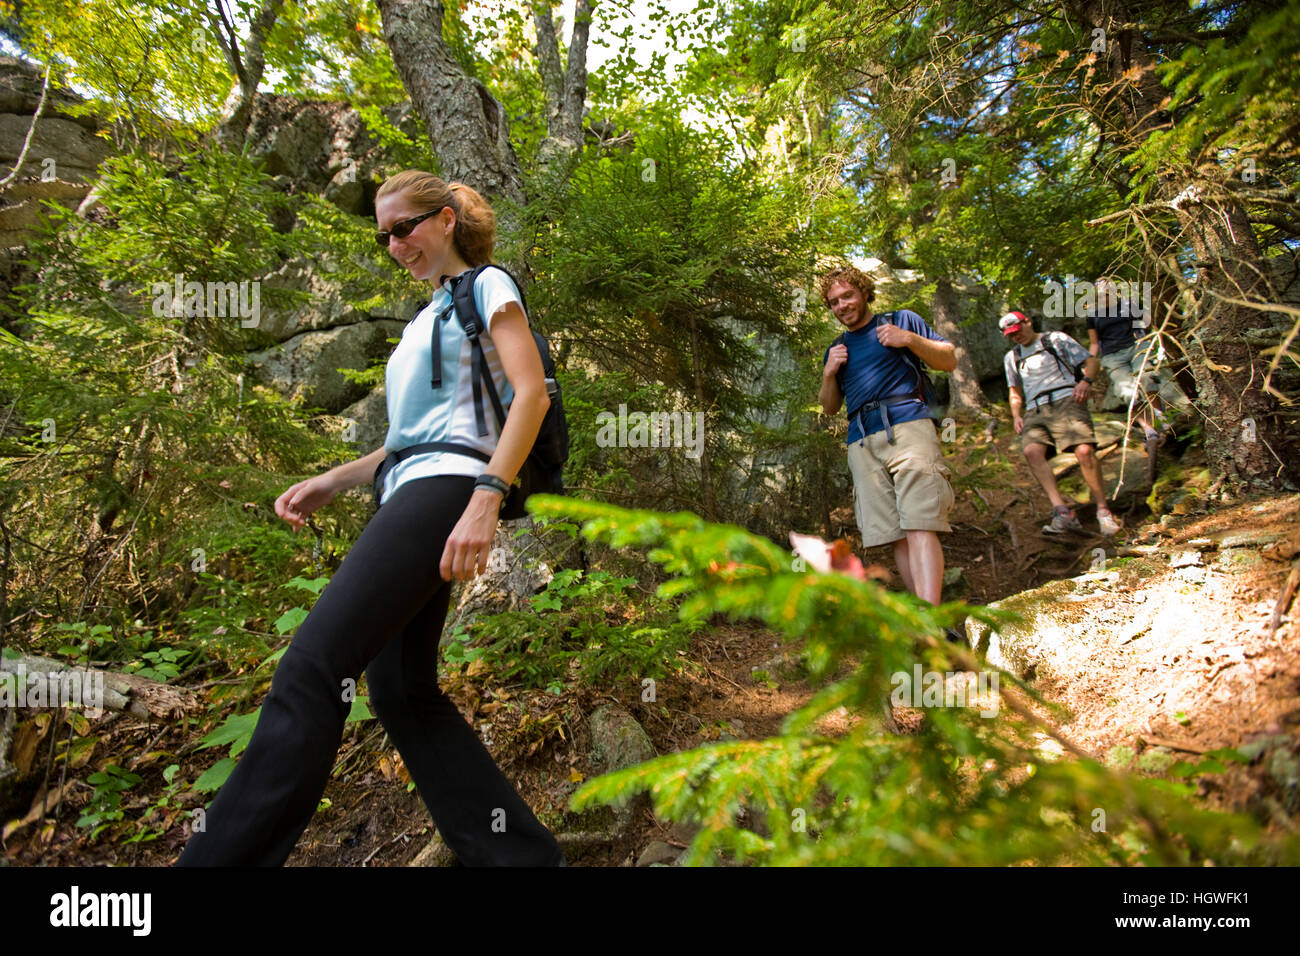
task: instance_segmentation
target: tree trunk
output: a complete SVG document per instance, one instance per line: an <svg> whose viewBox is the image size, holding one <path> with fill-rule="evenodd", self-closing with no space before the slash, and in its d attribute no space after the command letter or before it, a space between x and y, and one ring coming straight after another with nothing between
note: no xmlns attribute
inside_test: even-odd
<svg viewBox="0 0 1300 956"><path fill-rule="evenodd" d="M199 706L196 694L186 688L160 683L137 675L78 666L44 657L28 655L0 660L0 675L13 675L24 680L12 683L10 693L32 700L39 686L41 700L48 702L45 706L56 709L60 704L125 711L141 718L172 719L182 717Z"/></svg>
<svg viewBox="0 0 1300 956"><path fill-rule="evenodd" d="M1224 177L1216 167L1198 168L1190 156L1184 169L1161 180L1156 197L1176 215L1181 237L1193 250L1197 272L1195 315L1185 317L1185 346L1197 385L1197 405L1208 420L1205 448L1217 485L1277 487L1283 472L1297 473L1294 458L1285 451L1290 440L1274 399L1260 388L1268 364L1244 338L1246 330L1269 325L1265 312L1227 300L1262 302L1268 293L1265 267L1252 225L1242 203L1219 184ZM1124 27L1140 20L1127 5L1090 0L1078 8L1086 24L1103 29L1107 45L1099 61L1109 82L1082 90L1084 98L1112 141L1129 153L1173 120L1161 106L1167 92L1154 70L1156 59L1141 31ZM1116 184L1125 195L1129 187L1126 177ZM1156 262L1158 268L1169 269L1168 263Z"/></svg>
<svg viewBox="0 0 1300 956"><path fill-rule="evenodd" d="M585 104L587 85L586 57L591 17L596 0L575 0L575 17L565 71L561 72L558 42L550 4L542 0L534 0L533 12L537 33L537 42L534 49L547 98L547 136L539 148L539 161L547 172L547 179L557 186L566 181L582 143L582 114Z"/></svg>
<svg viewBox="0 0 1300 956"><path fill-rule="evenodd" d="M481 83L469 76L448 52L442 33L444 6L439 0L377 0L383 23L384 34L404 86L431 136L431 147L439 162L441 175L449 181L463 182L489 197L503 197L522 203L524 199L521 170L509 139L508 119L500 104Z"/></svg>
<svg viewBox="0 0 1300 956"><path fill-rule="evenodd" d="M1268 323L1263 312L1222 300L1221 295L1240 300L1258 301L1260 291L1268 289L1262 277L1262 260L1251 224L1239 202L1210 204L1196 203L1180 208L1180 221L1196 255L1199 286L1206 290L1196 303L1206 330L1189 334L1185 346L1192 361L1199 407L1209 416L1212 427L1205 429L1205 447L1215 478L1236 487L1247 485L1276 487L1284 470L1285 449L1289 439L1276 413L1276 401L1261 389L1269 364L1247 340L1245 332Z"/></svg>
<svg viewBox="0 0 1300 956"><path fill-rule="evenodd" d="M242 146L251 116L252 107L265 69L265 39L275 24L284 0L264 0L262 8L250 25L250 35L242 57L239 50L238 36L233 23L226 17L223 6L216 5L216 12L208 11L211 28L216 32L229 66L236 80L222 111L223 118L216 131L218 142L236 151Z"/></svg>
<svg viewBox="0 0 1300 956"><path fill-rule="evenodd" d="M964 334L958 324L959 315L956 300L951 281L946 278L938 278L931 302L931 316L933 328L954 344L957 366L950 374L949 409L963 408L982 414L988 402L980 387L978 377L966 347Z"/></svg>

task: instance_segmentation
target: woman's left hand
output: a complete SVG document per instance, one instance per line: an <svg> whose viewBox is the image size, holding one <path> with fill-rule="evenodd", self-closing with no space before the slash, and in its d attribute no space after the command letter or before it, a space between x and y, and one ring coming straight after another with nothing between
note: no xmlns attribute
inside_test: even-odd
<svg viewBox="0 0 1300 956"><path fill-rule="evenodd" d="M480 488L475 490L465 510L446 542L440 565L441 577L445 580L469 580L486 570L492 543L498 523L503 497L497 492Z"/></svg>

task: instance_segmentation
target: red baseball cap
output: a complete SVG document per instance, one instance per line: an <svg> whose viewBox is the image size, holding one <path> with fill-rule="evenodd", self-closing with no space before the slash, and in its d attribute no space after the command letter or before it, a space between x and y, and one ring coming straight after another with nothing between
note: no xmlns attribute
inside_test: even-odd
<svg viewBox="0 0 1300 956"><path fill-rule="evenodd" d="M1022 313L1015 311L1004 314L999 321L999 326L1004 336L1010 335L1018 332L1023 324L1028 323L1027 317Z"/></svg>

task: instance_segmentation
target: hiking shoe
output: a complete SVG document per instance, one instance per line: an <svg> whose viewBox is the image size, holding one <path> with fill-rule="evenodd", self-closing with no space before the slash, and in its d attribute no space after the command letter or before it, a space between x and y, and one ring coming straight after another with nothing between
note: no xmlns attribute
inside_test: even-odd
<svg viewBox="0 0 1300 956"><path fill-rule="evenodd" d="M1082 532L1083 528L1077 518L1068 507L1055 506L1052 522L1042 528L1044 533L1063 534L1069 532Z"/></svg>
<svg viewBox="0 0 1300 956"><path fill-rule="evenodd" d="M1150 461L1154 462L1158 454L1158 450L1164 441L1164 437L1153 431L1146 435L1144 443L1144 451Z"/></svg>
<svg viewBox="0 0 1300 956"><path fill-rule="evenodd" d="M1121 528L1120 523L1109 510L1098 508L1097 515L1100 531L1103 536L1110 537L1114 536Z"/></svg>

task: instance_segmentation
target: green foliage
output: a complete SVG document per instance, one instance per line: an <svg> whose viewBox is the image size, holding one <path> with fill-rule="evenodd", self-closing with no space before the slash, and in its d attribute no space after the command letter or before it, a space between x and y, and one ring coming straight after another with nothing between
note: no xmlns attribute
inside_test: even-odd
<svg viewBox="0 0 1300 956"><path fill-rule="evenodd" d="M986 667L934 635L966 614L996 627L1007 615L956 604L934 606L843 575L792 572L789 552L738 528L707 524L689 513L663 514L547 496L530 499L533 513L584 521L584 536L620 547L643 548L672 575L659 594L679 600L687 620L714 613L760 621L791 639L803 639L812 675L833 678L770 739L722 743L668 756L589 782L572 797L573 809L624 802L636 793L648 792L659 816L701 825L685 861L704 864L724 857L772 865L992 865L1074 863L1176 864L1295 860L1300 857L1296 843L1271 840L1249 819L1205 811L1187 802L1188 786L1175 781L1148 780L1109 770L1091 759L1055 759L1039 748L1033 724L1019 718L1027 691L1010 675L999 672L1001 708L1018 708L991 719L984 703L971 706L925 706L921 729L909 737L882 732L879 709L915 666L941 673ZM817 722L842 706L858 719L842 737L819 732Z"/></svg>
<svg viewBox="0 0 1300 956"><path fill-rule="evenodd" d="M636 144L627 150L587 152L571 178L565 208L547 224L534 259L537 283L533 304L544 328L557 341L562 368L594 370L574 391L578 403L590 402L592 412L657 411L705 415L703 443L688 460L683 450L643 452L625 448L587 454L581 459L611 464L633 476L636 494L670 503L703 502L704 509L735 516L745 505L744 483L760 481L751 440L764 427L781 433L777 445L805 426L800 411L807 401L808 382L799 389L779 377L791 366L791 353L810 342L814 326L805 307L809 232L790 217L791 196L765 179L758 165L735 155L732 142L719 132L698 132L658 110L636 118ZM754 396L776 382L776 393Z"/></svg>
<svg viewBox="0 0 1300 956"><path fill-rule="evenodd" d="M214 793L226 782L235 768L238 755L245 750L251 740L260 716L261 706L249 713L230 715L217 727L205 735L196 749L204 749L217 746L229 745L228 756L220 760L197 778L191 788L202 793ZM353 699L345 723L351 723L373 719L374 715L368 706L368 696L360 695Z"/></svg>
<svg viewBox="0 0 1300 956"><path fill-rule="evenodd" d="M229 745L228 755L199 776L192 786L198 792L215 792L225 783L236 764L236 759L252 739L260 714L261 706L250 712L231 714L203 737L197 749ZM309 607L296 606L285 611L275 622L277 631L282 636L295 630L309 614ZM317 599L329 580L328 575L309 578L297 576L285 583L284 588L307 592ZM373 719L374 715L368 707L368 696L358 695L352 699L346 724ZM265 657L250 676L250 690L264 679L263 669L278 662L290 646L286 644Z"/></svg>
<svg viewBox="0 0 1300 956"><path fill-rule="evenodd" d="M164 647L154 651L146 651L141 653L142 662L136 662L127 666L126 672L135 673L142 677L160 682L165 682L179 676L181 668L187 660L194 656L194 652L183 648Z"/></svg>
<svg viewBox="0 0 1300 956"><path fill-rule="evenodd" d="M197 648L159 644L153 630L141 626L138 622L116 637L112 627L103 624L89 625L83 621L73 622L55 622L51 631L62 640L76 642L59 644L56 652L71 657L77 664L110 663L126 661L121 670L163 683L178 676L183 668L194 661L201 654Z"/></svg>
<svg viewBox="0 0 1300 956"><path fill-rule="evenodd" d="M101 833L123 819L125 814L121 806L123 793L141 782L141 777L127 771L115 764L110 763L101 771L90 775L86 781L94 787L90 803L77 821L76 826L80 828L91 828L90 840L95 841Z"/></svg>
<svg viewBox="0 0 1300 956"><path fill-rule="evenodd" d="M169 824L169 820L180 814L183 806L177 795L182 788L182 781L176 778L180 768L178 764L170 764L164 770L162 775L166 786L153 805L148 808L141 816L135 834L124 842L129 843L149 842L166 834ZM153 822L162 818L157 824Z"/></svg>
<svg viewBox="0 0 1300 956"><path fill-rule="evenodd" d="M383 35L380 11L377 5L359 0L312 0L312 2L285 4L266 45L268 68L277 72L274 91L316 97L347 99L359 108L390 105L407 98Z"/></svg>
<svg viewBox="0 0 1300 956"><path fill-rule="evenodd" d="M196 150L169 166L135 153L110 162L98 190L103 209L88 220L59 216L52 231L30 249L36 280L21 290L22 332L0 349L0 406L8 426L0 434L0 453L8 463L0 476L0 506L17 535L9 606L82 624L127 633L138 616L176 615L198 644L218 637L250 644L250 631L267 632L270 623L259 619L262 593L286 579L303 556L301 541L271 513L270 503L287 485L282 473L317 468L349 451L304 427L290 403L245 378L243 350L255 341L239 316L199 309L173 316L170 307L176 281L227 284L254 283L279 266L280 256L315 241L311 228L291 240L276 231L266 216L285 201L266 176L241 158L212 150ZM139 658L156 675L166 675L181 663L158 648L141 645L111 659ZM293 301L264 282L261 305L269 310ZM111 573L118 561L135 569L129 576ZM334 512L346 521L347 505Z"/></svg>
<svg viewBox="0 0 1300 956"><path fill-rule="evenodd" d="M498 681L520 681L527 688L544 688L557 694L574 680L588 684L662 678L687 665L682 656L700 622L693 619L679 619L670 605L645 600L644 595L629 593L637 584L633 577L618 577L602 571L567 570L557 571L545 590L531 598L532 611L509 611L483 617L453 634L443 656L448 668L456 671L480 660Z"/></svg>
<svg viewBox="0 0 1300 956"><path fill-rule="evenodd" d="M638 384L626 373L615 371L595 374L577 371L559 373L570 432L570 457L565 466L565 487L616 500L628 496L628 488L636 488L636 499L662 505L672 501L673 482L665 480L678 462L656 449L630 449L602 447L598 443L598 417L602 411L617 410L621 403L633 409L665 408L673 400L666 388L652 383Z"/></svg>
<svg viewBox="0 0 1300 956"><path fill-rule="evenodd" d="M1295 91L1300 82L1300 11L1295 4L1282 4L1272 12L1242 10L1235 14L1233 28L1202 43L1190 43L1155 68L1171 95L1166 107L1176 121L1149 136L1132 157L1142 197L1149 195L1172 165L1197 165L1207 160L1224 163L1224 173L1241 183L1295 181L1298 131L1294 107Z"/></svg>
<svg viewBox="0 0 1300 956"><path fill-rule="evenodd" d="M85 111L96 113L120 129L119 143L129 137L137 146L144 138L165 133L187 135L176 119L202 127L215 121L230 87L230 75L222 52L203 15L203 4L185 0L30 0L20 5L18 12L29 56L56 63L55 82L94 98Z"/></svg>

